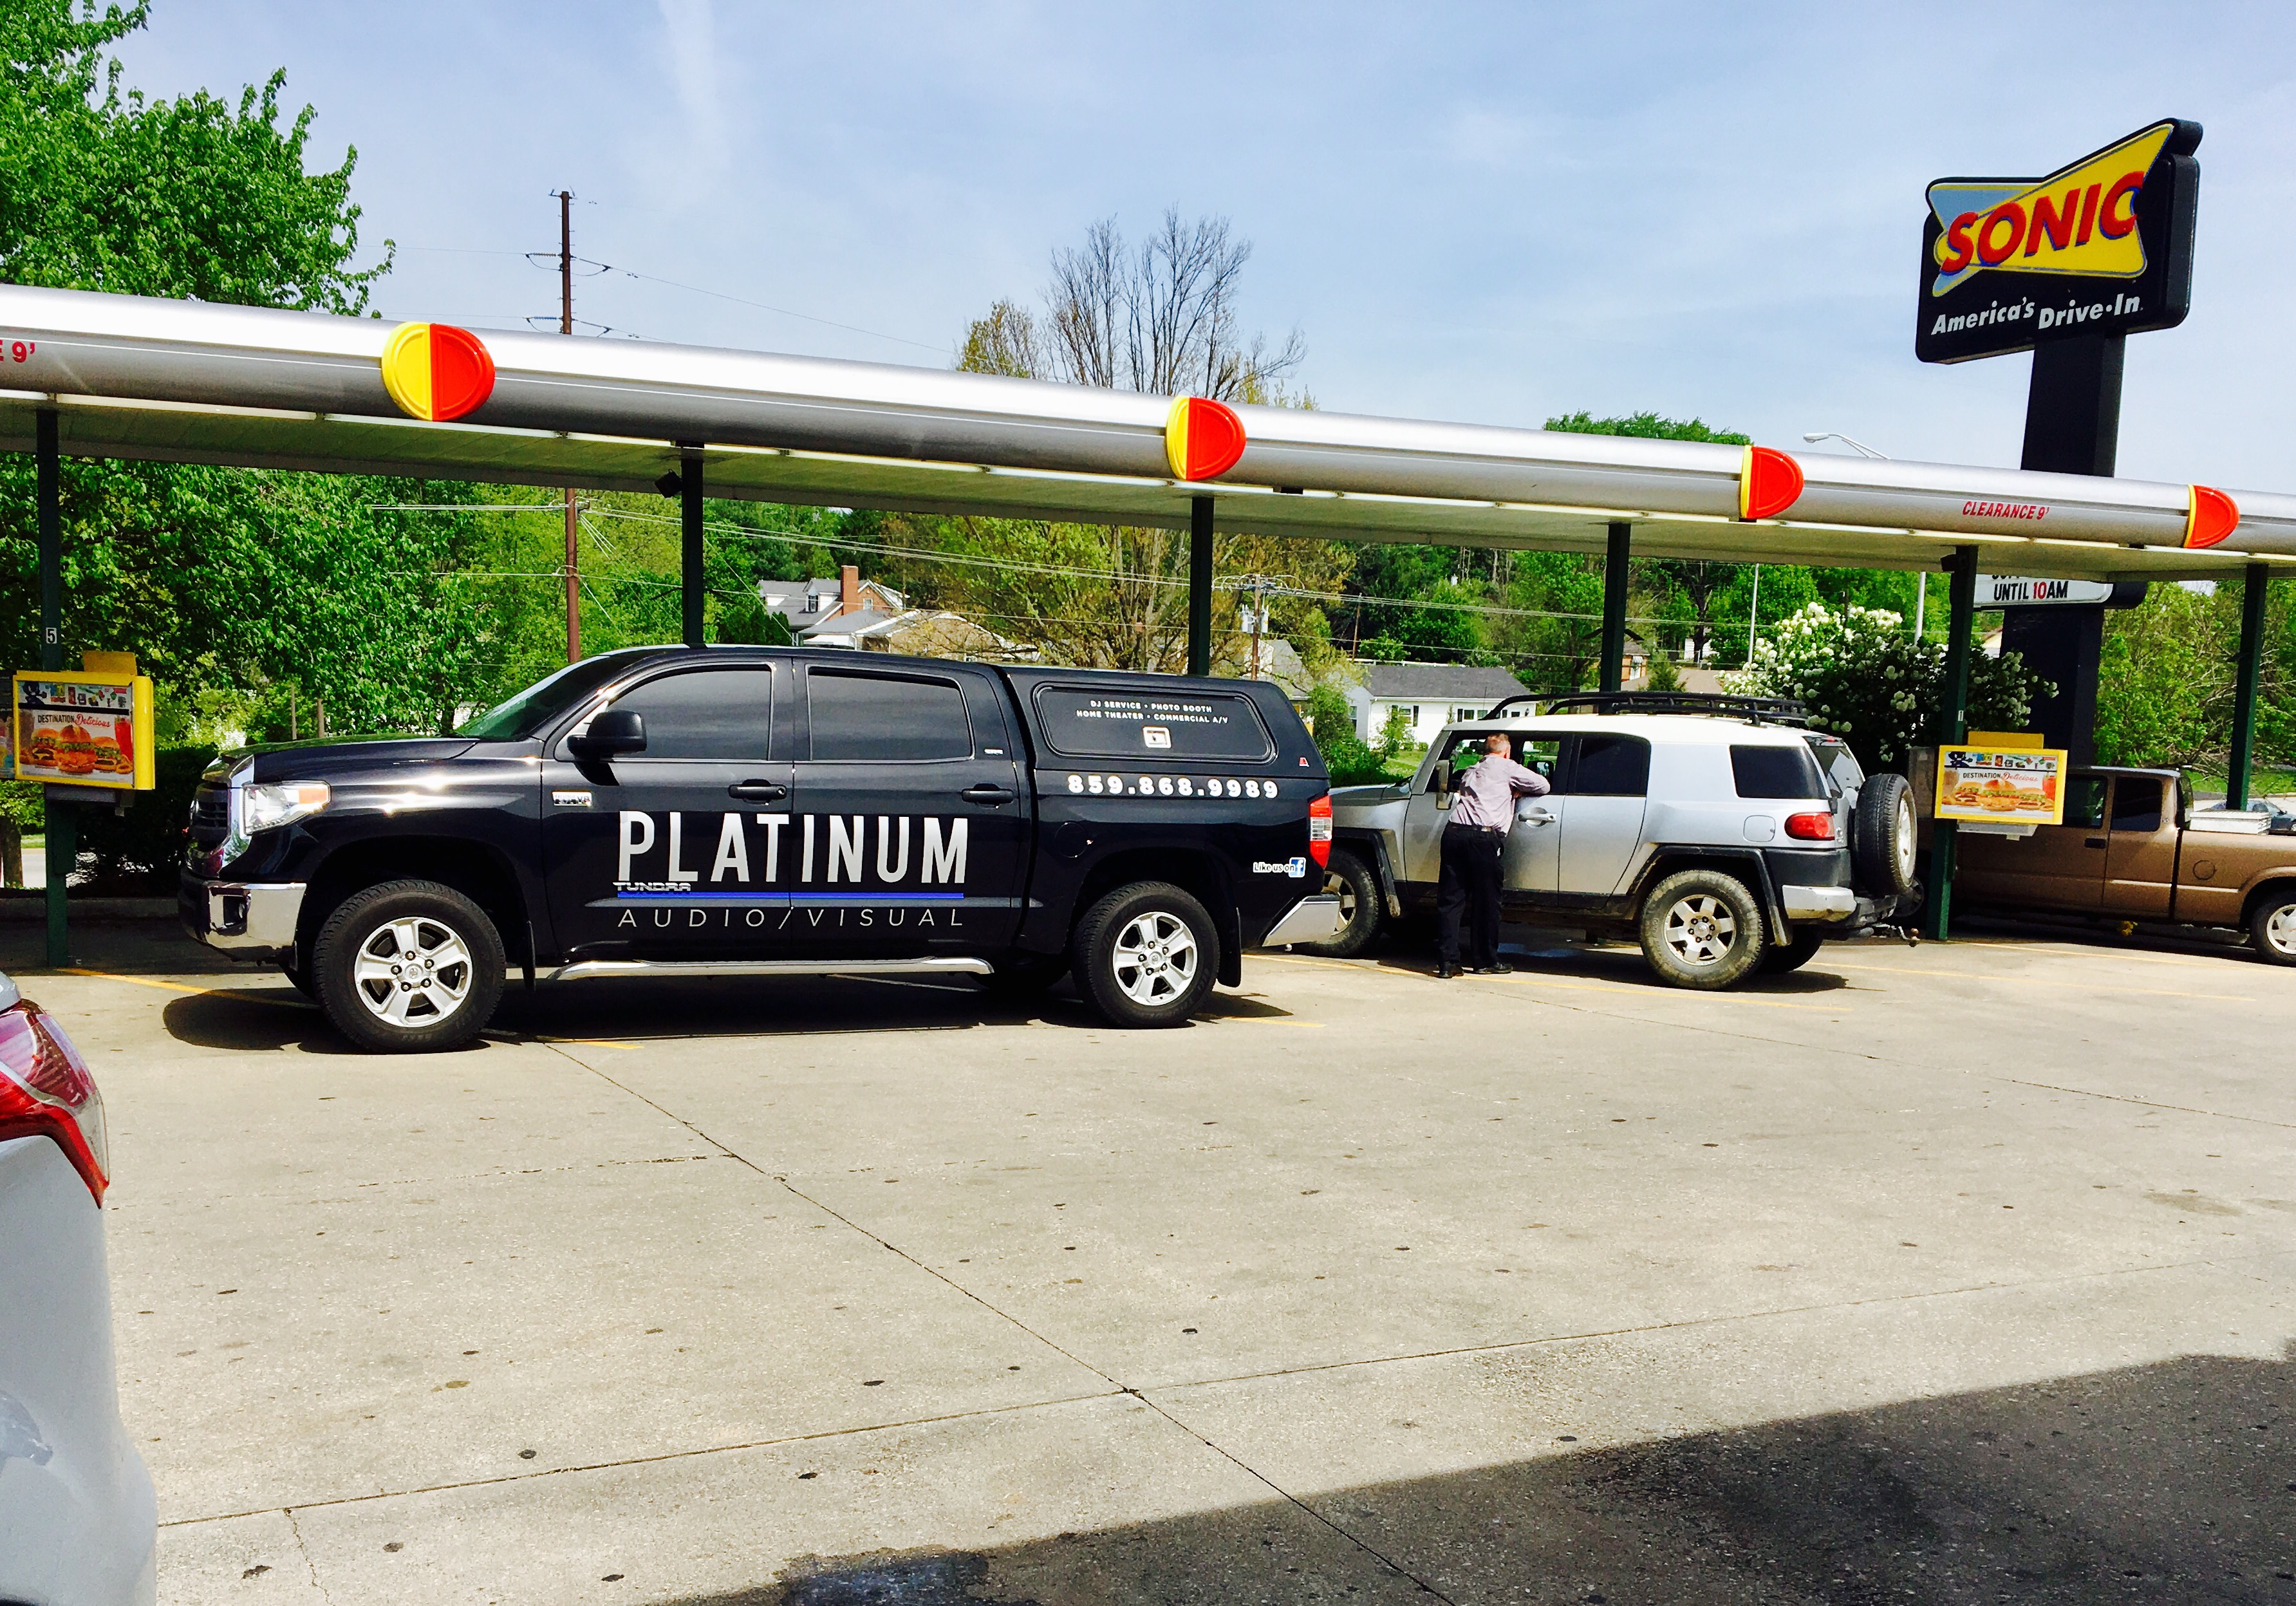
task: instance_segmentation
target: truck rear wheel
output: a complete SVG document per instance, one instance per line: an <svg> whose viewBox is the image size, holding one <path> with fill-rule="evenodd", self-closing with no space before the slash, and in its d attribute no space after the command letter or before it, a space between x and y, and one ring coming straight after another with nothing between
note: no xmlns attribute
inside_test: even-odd
<svg viewBox="0 0 2296 1606"><path fill-rule="evenodd" d="M1691 869L1668 876L1655 885L1644 899L1638 922L1640 943L1647 963L1661 979L1677 987L1706 990L1724 988L1744 978L1762 958L1767 946L1762 909L1749 889L1737 878L1715 870Z"/></svg>
<svg viewBox="0 0 2296 1606"><path fill-rule="evenodd" d="M2296 883L2284 883L2267 888L2258 896L2251 910L2248 924L2252 944L2261 958L2283 965L2296 965Z"/></svg>
<svg viewBox="0 0 2296 1606"><path fill-rule="evenodd" d="M1363 951L1375 936L1382 921L1383 903L1377 876L1362 858L1344 848L1332 848L1322 890L1341 898L1341 927L1336 935L1326 942L1297 944L1300 951L1322 955L1349 958Z"/></svg>
<svg viewBox="0 0 2296 1606"><path fill-rule="evenodd" d="M1218 969L1218 937L1213 920L1197 899L1177 885L1150 881L1120 887L1100 898L1078 922L1072 946L1072 973L1095 1008L1112 1024L1130 1028L1164 1028L1184 1024L1210 991Z"/></svg>
<svg viewBox="0 0 2296 1606"><path fill-rule="evenodd" d="M490 918L463 894L442 884L417 879L381 883L354 895L327 915L313 948L311 977L329 1020L357 1046L373 1053L433 1052L460 1047L478 1036L492 1015L503 992L505 963L501 940Z"/></svg>

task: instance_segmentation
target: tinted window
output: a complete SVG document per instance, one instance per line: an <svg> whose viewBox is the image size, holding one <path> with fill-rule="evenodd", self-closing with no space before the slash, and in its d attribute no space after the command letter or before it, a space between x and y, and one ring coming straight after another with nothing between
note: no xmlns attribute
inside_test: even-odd
<svg viewBox="0 0 2296 1606"><path fill-rule="evenodd" d="M2066 783L2063 823L2069 826L2102 829L2104 819L2105 783L2103 778L2094 775L2076 775Z"/></svg>
<svg viewBox="0 0 2296 1606"><path fill-rule="evenodd" d="M2164 783L2160 778L2123 776L2116 778L2112 827L2115 832L2154 832L2161 827Z"/></svg>
<svg viewBox="0 0 2296 1606"><path fill-rule="evenodd" d="M649 654L650 649L636 649L586 659L562 668L462 725L457 733L479 739L504 740L534 736L559 716L604 688Z"/></svg>
<svg viewBox="0 0 2296 1606"><path fill-rule="evenodd" d="M768 757L771 725L772 670L758 666L673 674L640 684L615 700L613 709L638 712L644 720L647 742L643 757L649 759L753 760Z"/></svg>
<svg viewBox="0 0 2296 1606"><path fill-rule="evenodd" d="M1749 799L1822 799L1829 796L1815 759L1805 744L1797 741L1790 745L1770 746L1732 745L1730 754L1737 796Z"/></svg>
<svg viewBox="0 0 2296 1606"><path fill-rule="evenodd" d="M1584 795L1642 796L1647 792L1650 750L1647 742L1638 738L1606 735L1588 735L1581 738L1570 789L1573 793Z"/></svg>
<svg viewBox="0 0 2296 1606"><path fill-rule="evenodd" d="M961 689L945 679L849 673L816 668L808 677L811 755L814 759L903 762L972 757L972 740Z"/></svg>
<svg viewBox="0 0 2296 1606"><path fill-rule="evenodd" d="M1132 692L1076 687L1045 686L1035 693L1036 710L1047 745L1059 753L1078 757L1204 758L1261 760L1272 756L1274 749L1264 724L1250 698L1232 693Z"/></svg>

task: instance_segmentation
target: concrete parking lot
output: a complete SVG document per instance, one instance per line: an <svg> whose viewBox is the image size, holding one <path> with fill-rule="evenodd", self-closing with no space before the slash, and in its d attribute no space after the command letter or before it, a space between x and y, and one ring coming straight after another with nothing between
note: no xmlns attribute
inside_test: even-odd
<svg viewBox="0 0 2296 1606"><path fill-rule="evenodd" d="M162 1601L548 1602L2296 1601L2296 974L2204 949L1998 931L1948 945L1842 946L1799 974L1721 996L1662 990L1623 948L1525 957L1513 978L1435 982L1413 961L1256 957L1206 1021L1167 1034L1106 1030L1063 991L1029 1010L997 1005L964 982L590 983L514 1002L483 1046L424 1060L352 1055L283 980L213 969L164 935L89 932L78 975L23 974L89 1053L108 1097L118 1176L109 1215L124 1411L161 1491Z"/></svg>

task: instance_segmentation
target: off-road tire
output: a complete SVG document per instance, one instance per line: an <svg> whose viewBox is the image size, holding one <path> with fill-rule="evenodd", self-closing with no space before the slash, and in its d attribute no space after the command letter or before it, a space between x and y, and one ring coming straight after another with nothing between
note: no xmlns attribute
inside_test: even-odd
<svg viewBox="0 0 2296 1606"><path fill-rule="evenodd" d="M1807 930L1799 934L1791 941L1784 945L1773 944L1767 948L1759 963L1759 973L1769 975L1788 973L1800 969L1816 956L1826 939L1820 931Z"/></svg>
<svg viewBox="0 0 2296 1606"><path fill-rule="evenodd" d="M1884 773L1867 777L1862 786L1851 825L1852 864L1857 889L1874 897L1911 896L1915 890L1917 830L1910 784L1903 776Z"/></svg>
<svg viewBox="0 0 2296 1606"><path fill-rule="evenodd" d="M1722 872L1703 868L1682 871L1660 880L1645 897L1637 922L1640 945L1652 971L1672 986L1702 990L1719 990L1742 979L1759 963L1768 946L1761 905L1742 881Z"/></svg>
<svg viewBox="0 0 2296 1606"><path fill-rule="evenodd" d="M1322 890L1341 897L1343 925L1330 941L1295 944L1301 952L1335 957L1352 957L1366 948L1379 931L1384 909L1383 895L1375 871L1360 857L1344 848L1332 848Z"/></svg>
<svg viewBox="0 0 2296 1606"><path fill-rule="evenodd" d="M381 883L355 894L328 914L313 946L310 972L321 1004L332 1026L363 1050L381 1053L437 1052L459 1047L474 1039L491 1018L503 993L506 961L499 935L491 919L465 895L440 883L409 879ZM401 946L387 953L383 946L395 933Z"/></svg>
<svg viewBox="0 0 2296 1606"><path fill-rule="evenodd" d="M1070 962L1067 955L1043 955L1015 953L997 961L993 973L981 979L984 988L994 996L1014 999L1033 997L1050 989L1070 972Z"/></svg>
<svg viewBox="0 0 2296 1606"><path fill-rule="evenodd" d="M2266 888L2258 895L2250 910L2247 924L2251 944L2262 959L2281 965L2296 965L2296 882L2280 882Z"/></svg>
<svg viewBox="0 0 2296 1606"><path fill-rule="evenodd" d="M1168 882L1146 881L1117 888L1098 900L1078 922L1071 946L1071 971L1086 999L1110 1023L1125 1028L1169 1028L1184 1024L1210 992L1219 968L1218 927L1201 904L1185 889Z"/></svg>

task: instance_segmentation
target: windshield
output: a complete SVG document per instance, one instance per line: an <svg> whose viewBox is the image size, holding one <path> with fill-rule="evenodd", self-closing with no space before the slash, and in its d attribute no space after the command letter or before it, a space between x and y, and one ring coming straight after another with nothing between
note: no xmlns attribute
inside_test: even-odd
<svg viewBox="0 0 2296 1606"><path fill-rule="evenodd" d="M458 735L482 740L516 740L531 736L569 709L584 701L650 656L657 649L629 649L583 660L562 668L458 727Z"/></svg>

